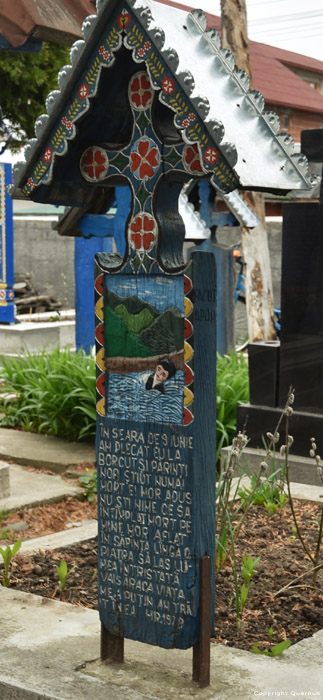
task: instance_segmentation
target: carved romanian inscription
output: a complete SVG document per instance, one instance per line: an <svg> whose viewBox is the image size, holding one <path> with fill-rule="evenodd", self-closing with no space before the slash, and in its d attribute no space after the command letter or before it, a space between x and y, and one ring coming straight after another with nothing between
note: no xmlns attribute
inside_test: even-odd
<svg viewBox="0 0 323 700"><path fill-rule="evenodd" d="M138 619L146 621L146 633L149 641L149 628L152 622L158 629L158 644L169 647L174 635L184 630L185 622L190 618L189 627L197 614L198 588L196 565L191 553L192 519L192 476L189 472L190 457L193 450L193 436L171 433L167 426L162 433L136 430L108 424L101 421L98 451L98 464L100 473L99 498L100 536L99 593L101 608L110 628L119 630L122 616L123 635L136 638Z"/></svg>

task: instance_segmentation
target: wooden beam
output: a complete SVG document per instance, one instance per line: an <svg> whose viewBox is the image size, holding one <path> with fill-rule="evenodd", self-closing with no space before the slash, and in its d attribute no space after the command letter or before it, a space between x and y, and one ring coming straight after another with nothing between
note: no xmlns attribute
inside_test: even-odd
<svg viewBox="0 0 323 700"><path fill-rule="evenodd" d="M208 686L210 683L210 635L211 613L211 558L205 555L200 561L200 617L199 640L193 647L193 680L198 683L201 688Z"/></svg>
<svg viewBox="0 0 323 700"><path fill-rule="evenodd" d="M101 660L107 662L113 662L124 663L124 638L115 635L110 633L106 628L102 622L101 625Z"/></svg>

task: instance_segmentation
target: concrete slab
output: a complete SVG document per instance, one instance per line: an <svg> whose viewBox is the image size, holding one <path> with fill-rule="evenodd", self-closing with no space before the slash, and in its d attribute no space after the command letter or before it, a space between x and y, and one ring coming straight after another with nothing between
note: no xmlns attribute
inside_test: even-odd
<svg viewBox="0 0 323 700"><path fill-rule="evenodd" d="M319 485L319 480L316 471L316 465L314 459L289 454L290 478L292 482L314 485ZM239 461L239 466L236 471L236 476L245 473L249 474L259 473L259 467L260 463L264 458L266 454L265 450L245 447ZM284 464L284 458L278 453L275 455L274 470L283 468ZM221 464L223 465L228 459L230 452L230 447L226 447L221 449ZM269 461L269 471L271 471L271 464Z"/></svg>
<svg viewBox="0 0 323 700"><path fill-rule="evenodd" d="M30 465L41 468L50 469L58 473L62 473L69 467L84 462L95 463L95 449L94 444L71 442L52 436L43 435L16 430L0 428L0 458L7 461L11 460L17 464Z"/></svg>
<svg viewBox="0 0 323 700"><path fill-rule="evenodd" d="M323 698L323 680L321 670L321 662L323 651L323 631L294 646L275 659L271 659L221 645L211 645L211 686L202 690L191 681L192 651L166 650L125 640L125 664L119 665L99 662L100 625L97 612L10 589L0 588L0 612L2 621L0 667L0 700L87 700L91 697L102 700L187 700L194 697L204 700L250 700L254 697L281 697L292 698L302 696Z"/></svg>
<svg viewBox="0 0 323 700"><path fill-rule="evenodd" d="M27 348L30 353L38 353L40 349L54 350L58 345L62 348L68 346L75 349L75 320L66 320L64 321L42 321L38 322L30 321L24 321L12 325L0 324L0 354L11 355L22 354Z"/></svg>
<svg viewBox="0 0 323 700"><path fill-rule="evenodd" d="M32 554L41 550L53 550L79 543L96 537L98 533L98 521L93 519L93 520L86 524L79 527L75 527L37 538L30 539L23 542L20 549L20 553L27 555Z"/></svg>
<svg viewBox="0 0 323 700"><path fill-rule="evenodd" d="M316 486L300 483L291 482L290 487L292 498L307 501L323 504L323 486ZM250 488L251 481L249 477L244 477L240 478L236 477L232 480L232 486L230 492L230 500L232 500L239 497L237 491L237 487L242 488ZM287 495L287 487L285 487L285 492Z"/></svg>
<svg viewBox="0 0 323 700"><path fill-rule="evenodd" d="M0 462L0 500L9 496L10 494L10 489L9 470L9 466L8 464L4 462Z"/></svg>
<svg viewBox="0 0 323 700"><path fill-rule="evenodd" d="M9 464L10 482L10 496L0 499L0 508L2 511L9 512L28 506L34 506L55 501L59 501L69 496L79 496L84 492L83 488L70 485L61 477L57 475L51 475L29 471L20 466Z"/></svg>

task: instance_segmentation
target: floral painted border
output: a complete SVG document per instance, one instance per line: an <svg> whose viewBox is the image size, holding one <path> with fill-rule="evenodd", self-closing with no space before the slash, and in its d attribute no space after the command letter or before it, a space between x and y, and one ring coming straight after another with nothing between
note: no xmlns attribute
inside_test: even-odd
<svg viewBox="0 0 323 700"><path fill-rule="evenodd" d="M192 322L190 318L193 314L194 308L192 298L191 300L193 289L192 264L187 269L184 275L184 396L183 419L183 425L189 425L194 419L194 330Z"/></svg>
<svg viewBox="0 0 323 700"><path fill-rule="evenodd" d="M133 61L140 63L145 62L148 68L154 90L160 90L160 100L175 112L175 125L182 131L183 139L190 144L197 142L202 156L203 170L212 173L219 186L224 190L230 191L237 186L238 180L233 171L217 148L205 129L203 122L193 109L191 102L167 66L130 9L126 5L123 9L115 12L105 36L101 39L93 55L92 62L78 81L73 91L71 101L49 139L37 164L22 190L24 195L28 197L34 188L42 184L49 184L52 178L53 164L56 156L63 155L67 152L68 142L76 137L76 121L90 108L90 100L97 92L101 70L112 66L115 60L114 53L124 44L128 49L133 50Z"/></svg>
<svg viewBox="0 0 323 700"><path fill-rule="evenodd" d="M104 276L96 262L95 267L95 282L94 286L95 292L95 330L96 352L96 407L97 413L101 416L105 416L106 412L106 396L105 381L106 377L105 370L104 330L104 317L103 313L104 301Z"/></svg>

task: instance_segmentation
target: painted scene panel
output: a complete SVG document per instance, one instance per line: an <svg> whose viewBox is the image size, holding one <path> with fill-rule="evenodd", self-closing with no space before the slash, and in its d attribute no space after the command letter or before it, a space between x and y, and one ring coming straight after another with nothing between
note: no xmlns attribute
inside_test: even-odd
<svg viewBox="0 0 323 700"><path fill-rule="evenodd" d="M104 307L105 349L107 376L107 414L109 418L168 423L183 424L184 378L184 276L169 277L154 275L149 276L107 275L105 279L105 302Z"/></svg>

